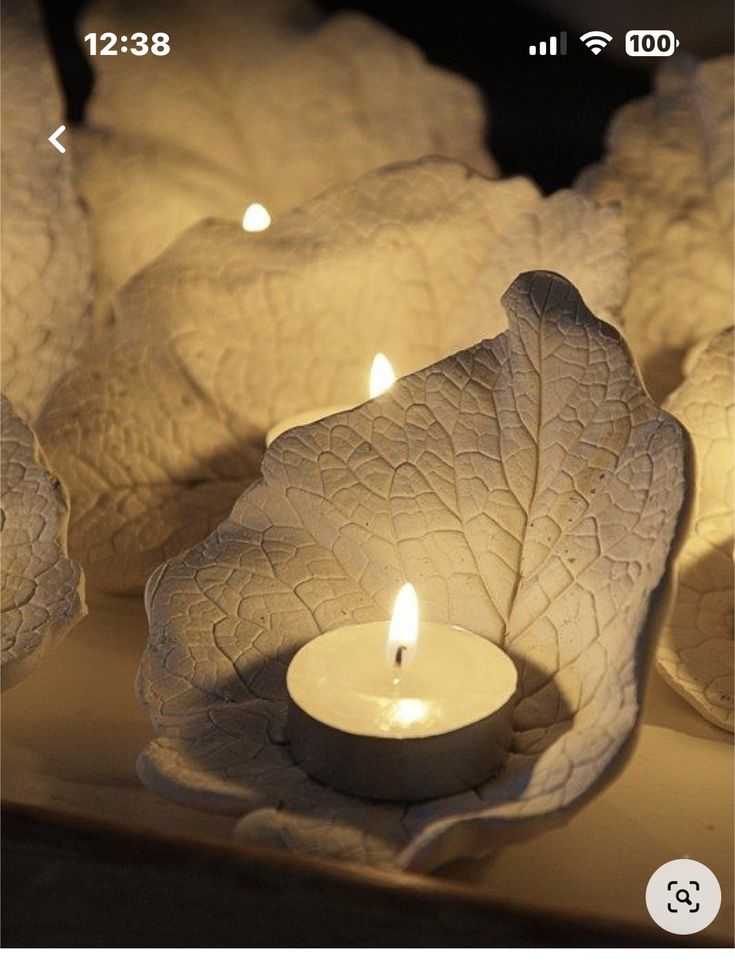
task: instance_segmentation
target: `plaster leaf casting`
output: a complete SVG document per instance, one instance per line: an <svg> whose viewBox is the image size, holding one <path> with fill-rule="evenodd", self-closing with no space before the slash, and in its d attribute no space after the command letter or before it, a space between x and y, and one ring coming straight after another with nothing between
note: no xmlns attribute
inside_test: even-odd
<svg viewBox="0 0 735 977"><path fill-rule="evenodd" d="M70 152L62 155L49 144L48 138L64 120L64 109L55 74L43 37L37 9L33 3L8 0L2 7L2 294L3 320L1 351L3 388L24 420L34 421L53 383L73 364L76 352L89 338L90 260L85 218L72 185Z"/></svg>
<svg viewBox="0 0 735 977"><path fill-rule="evenodd" d="M675 603L663 632L658 654L658 668L668 682L710 722L733 731L733 593L735 577L733 566L733 505L735 454L733 407L733 328L729 328L693 350L685 362L685 382L669 397L665 405L687 428L693 440L696 469L696 492L692 524L675 566Z"/></svg>
<svg viewBox="0 0 735 977"><path fill-rule="evenodd" d="M0 434L0 510L1 580L0 629L2 633L0 669L3 690L23 680L77 620L85 614L83 578L79 566L66 556L67 497L57 478L47 470L35 436L14 411L8 400L3 395Z"/></svg>
<svg viewBox="0 0 735 977"><path fill-rule="evenodd" d="M146 591L151 634L139 675L139 693L158 736L138 761L145 784L176 801L244 815L240 837L279 842L306 851L425 867L488 847L500 830L567 807L605 778L636 723L649 643L648 604L661 598L660 584L685 494L685 435L679 424L647 398L620 334L591 314L570 282L547 271L521 274L504 296L508 331L402 379L378 399L279 437L265 454L261 478L243 493L229 517L208 538L155 572ZM497 643L513 656L519 669L520 697L514 713L514 752L502 774L473 791L426 803L399 805L365 801L322 787L293 763L284 740L285 673L292 655L314 635L343 625L387 619L396 590L406 579L416 584L423 619L460 625Z"/></svg>
<svg viewBox="0 0 735 977"><path fill-rule="evenodd" d="M625 106L615 116L607 137L607 155L603 162L583 174L577 185L600 201L620 200L631 252L631 288L624 311L625 331L651 394L659 401L681 383L681 359L691 344L728 326L733 318L733 58L728 56L701 63L678 57L659 70L653 95Z"/></svg>
<svg viewBox="0 0 735 977"><path fill-rule="evenodd" d="M484 147L485 111L479 94L471 82L429 64L413 45L362 14L344 13L325 20L307 0L210 0L164 0L158 3L106 0L92 10L80 32L113 31L120 37L143 31L151 36L170 24L170 54L136 58L135 70L130 70L129 57L95 57L96 86L87 117L91 127L83 134L80 185L91 207L96 237L100 316L108 315L112 292L166 247L182 231L206 216L240 221L246 206L256 201L276 215L330 187L387 163L438 153L457 157L492 176L496 169Z"/></svg>
<svg viewBox="0 0 735 977"><path fill-rule="evenodd" d="M545 200L528 180L489 181L456 161L434 159L388 167L315 199L275 221L264 235L245 234L238 224L207 220L189 231L121 291L116 302L115 343L89 349L82 373L59 386L38 431L75 499L69 546L99 587L120 591L140 589L156 565L202 538L222 520L243 488L258 475L266 430L282 418L325 404L358 403L365 399L369 368L376 351L385 352L399 374L415 370L502 329L499 297L521 270L541 266L574 278L596 314L613 318L625 295L627 267L621 231L613 208L603 208L567 190Z"/></svg>

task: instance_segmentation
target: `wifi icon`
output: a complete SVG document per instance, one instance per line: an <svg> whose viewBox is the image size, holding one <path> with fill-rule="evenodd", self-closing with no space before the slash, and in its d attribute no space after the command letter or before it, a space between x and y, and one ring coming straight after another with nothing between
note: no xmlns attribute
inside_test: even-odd
<svg viewBox="0 0 735 977"><path fill-rule="evenodd" d="M592 30L580 36L580 39L594 55L598 55L612 40L612 35L600 30Z"/></svg>

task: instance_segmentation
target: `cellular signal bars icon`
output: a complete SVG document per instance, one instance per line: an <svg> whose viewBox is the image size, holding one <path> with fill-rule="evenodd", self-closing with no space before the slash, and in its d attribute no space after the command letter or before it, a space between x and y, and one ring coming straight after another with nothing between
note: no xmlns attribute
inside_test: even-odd
<svg viewBox="0 0 735 977"><path fill-rule="evenodd" d="M559 34L558 45L556 36L550 36L548 43L548 51L546 41L542 41L538 43L538 52L536 43L529 45L528 53L532 56L538 54L542 56L549 55L567 55L567 32L563 31Z"/></svg>

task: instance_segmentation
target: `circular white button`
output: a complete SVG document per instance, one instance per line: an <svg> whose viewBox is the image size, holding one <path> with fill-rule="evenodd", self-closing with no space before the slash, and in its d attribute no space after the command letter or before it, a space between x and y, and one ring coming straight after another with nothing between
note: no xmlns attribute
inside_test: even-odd
<svg viewBox="0 0 735 977"><path fill-rule="evenodd" d="M721 890L717 878L707 866L695 860L683 858L670 861L659 867L650 878L646 891L646 904L649 913L658 926L669 932L682 935L695 933L707 928L717 915L721 904Z"/></svg>

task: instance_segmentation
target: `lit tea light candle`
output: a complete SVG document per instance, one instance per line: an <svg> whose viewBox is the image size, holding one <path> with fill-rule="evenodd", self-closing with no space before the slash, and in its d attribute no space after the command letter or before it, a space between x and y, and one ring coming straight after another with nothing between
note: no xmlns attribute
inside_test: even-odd
<svg viewBox="0 0 735 977"><path fill-rule="evenodd" d="M289 743L294 760L309 774L322 783L348 793L380 800L415 801L464 791L490 778L505 764L512 737L511 722L518 675L512 660L500 647L472 633L453 626L423 622L419 628L418 604L414 588L406 583L397 596L391 621L350 626L327 632L308 643L294 656L287 673Z"/></svg>
<svg viewBox="0 0 735 977"><path fill-rule="evenodd" d="M248 232L260 232L265 230L271 225L271 218L267 209L261 203L255 202L249 205L245 210L242 220L243 229Z"/></svg>
<svg viewBox="0 0 735 977"><path fill-rule="evenodd" d="M341 405L327 406L300 412L278 423L268 430L266 434L266 446L270 445L276 438L285 432L294 428L307 425L328 416L352 409L356 405ZM370 372L369 387L369 400L379 396L391 387L395 381L395 373L389 360L384 354L378 353L374 358Z"/></svg>

